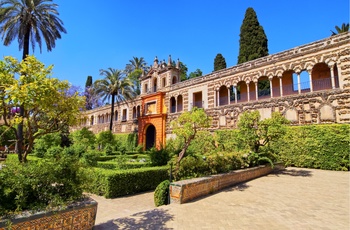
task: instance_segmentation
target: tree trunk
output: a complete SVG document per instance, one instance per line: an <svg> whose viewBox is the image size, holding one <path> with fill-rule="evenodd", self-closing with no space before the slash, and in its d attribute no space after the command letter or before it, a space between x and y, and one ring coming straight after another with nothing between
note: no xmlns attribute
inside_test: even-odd
<svg viewBox="0 0 350 230"><path fill-rule="evenodd" d="M176 163L176 172L178 171L180 164L180 162L184 156L191 142L194 138L195 135L193 135L189 137L183 148L179 154L179 156Z"/></svg>
<svg viewBox="0 0 350 230"><path fill-rule="evenodd" d="M115 96L116 95L112 95L111 109L110 124L109 130L112 132L113 124L114 110Z"/></svg>
<svg viewBox="0 0 350 230"><path fill-rule="evenodd" d="M17 134L17 138L16 145L18 157L19 161L22 162L23 160L23 155L22 157L23 149L23 119L18 125ZM29 53L29 46L30 32L30 28L28 28L24 38L23 45L23 53L22 60L26 60L25 59ZM19 114L20 118L23 118L24 114L24 107L22 104L20 107L20 112Z"/></svg>

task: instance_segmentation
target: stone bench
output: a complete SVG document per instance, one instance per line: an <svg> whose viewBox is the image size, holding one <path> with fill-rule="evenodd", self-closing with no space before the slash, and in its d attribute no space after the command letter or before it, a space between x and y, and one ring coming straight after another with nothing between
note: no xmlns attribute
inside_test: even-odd
<svg viewBox="0 0 350 230"><path fill-rule="evenodd" d="M176 203L180 204L188 202L192 200L221 190L239 183L245 182L268 174L275 170L280 170L285 168L282 164L278 164L273 168L269 165L258 166L256 167L238 170L232 171L232 172L191 179L173 182L170 185L170 204Z"/></svg>

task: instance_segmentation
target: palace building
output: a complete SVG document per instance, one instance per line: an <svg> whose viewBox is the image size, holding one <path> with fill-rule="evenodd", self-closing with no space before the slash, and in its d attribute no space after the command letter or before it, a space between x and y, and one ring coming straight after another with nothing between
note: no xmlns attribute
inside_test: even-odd
<svg viewBox="0 0 350 230"><path fill-rule="evenodd" d="M214 72L206 75L181 82L180 78L179 61L174 65L170 55L167 62L159 62L156 57L149 72L140 77L141 87L141 94L133 100L115 107L113 133L138 133L138 140L145 148L165 146L167 139L173 137L170 122L185 111L189 111L195 106L204 109L213 119L211 130L235 128L240 115L245 111L258 110L262 119L271 117L272 112L277 111L281 113L294 125L334 123L350 123L350 33L347 32L271 55ZM105 106L84 112L85 117L81 122L80 126L73 128L89 127L95 134L109 129L110 113L110 106Z"/></svg>

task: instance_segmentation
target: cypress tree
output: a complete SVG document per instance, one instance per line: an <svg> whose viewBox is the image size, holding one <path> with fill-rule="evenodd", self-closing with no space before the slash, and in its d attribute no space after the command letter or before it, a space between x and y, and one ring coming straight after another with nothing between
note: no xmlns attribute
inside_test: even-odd
<svg viewBox="0 0 350 230"><path fill-rule="evenodd" d="M215 58L214 61L214 71L221 70L221 69L225 69L227 67L226 64L225 58L221 55L223 54L218 53Z"/></svg>
<svg viewBox="0 0 350 230"><path fill-rule="evenodd" d="M86 82L85 87L88 88L86 87L91 87L92 85L92 76L88 76Z"/></svg>
<svg viewBox="0 0 350 230"><path fill-rule="evenodd" d="M265 33L263 27L259 24L256 13L253 8L249 7L246 11L244 19L240 29L240 46L238 60L238 64L240 64L252 60L268 55L268 41Z"/></svg>

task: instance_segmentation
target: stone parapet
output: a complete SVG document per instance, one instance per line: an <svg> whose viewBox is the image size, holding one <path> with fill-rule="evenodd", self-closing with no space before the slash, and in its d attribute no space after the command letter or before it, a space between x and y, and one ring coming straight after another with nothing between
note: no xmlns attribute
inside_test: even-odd
<svg viewBox="0 0 350 230"><path fill-rule="evenodd" d="M275 170L280 170L284 168L283 164L278 164L273 168L269 165L260 166L252 168L237 170L227 173L192 179L184 180L170 183L170 203L172 204L176 203L181 204L188 202L196 198L211 194L233 185L251 180L268 174Z"/></svg>

